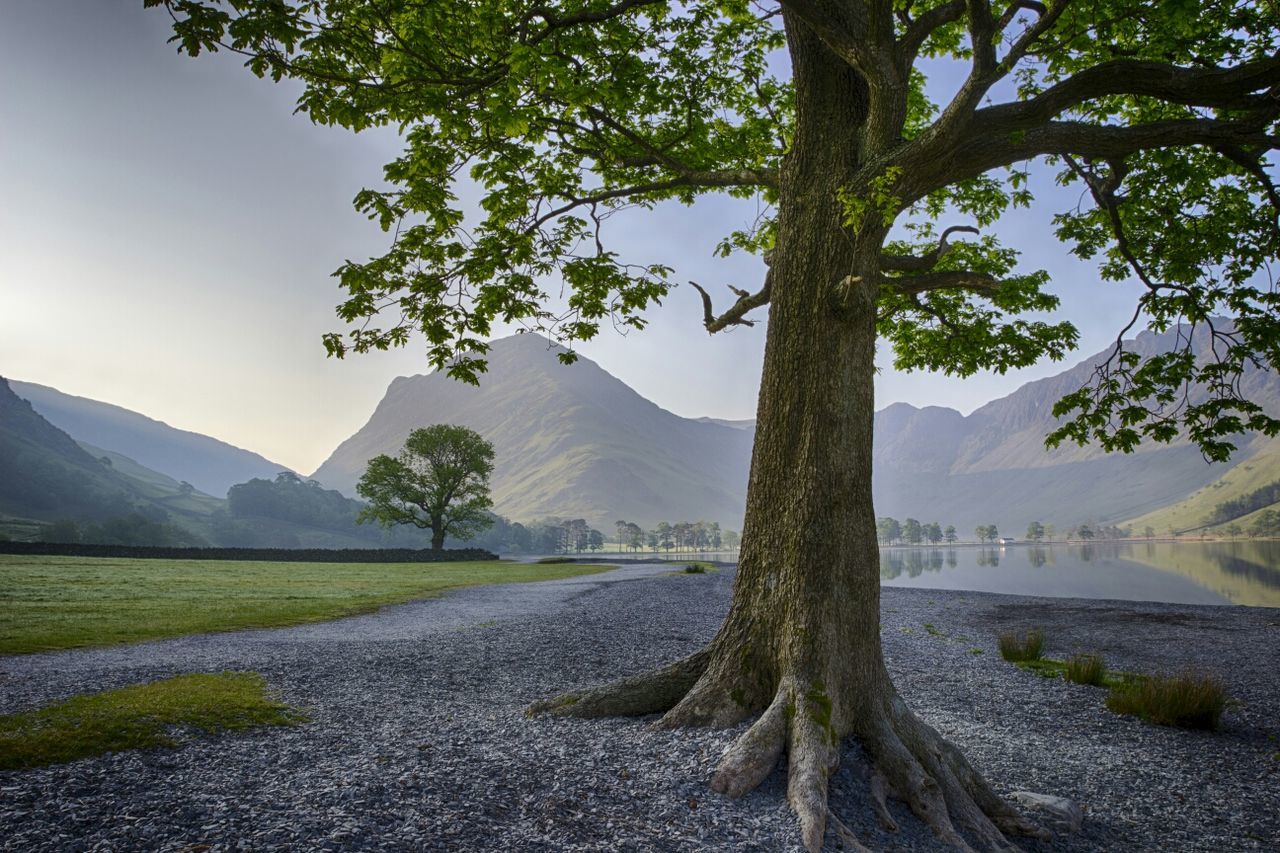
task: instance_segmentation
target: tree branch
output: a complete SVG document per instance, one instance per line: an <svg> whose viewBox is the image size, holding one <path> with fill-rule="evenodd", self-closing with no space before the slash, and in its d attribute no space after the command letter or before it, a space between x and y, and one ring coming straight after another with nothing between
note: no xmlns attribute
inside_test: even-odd
<svg viewBox="0 0 1280 853"><path fill-rule="evenodd" d="M1276 105L1276 87L1280 85L1280 55L1228 68L1191 69L1154 61L1125 59L1110 60L1083 70L1026 101L995 106L974 112L974 122L977 127L998 126L1009 132L1029 128L1050 120L1065 111L1100 97L1122 95L1156 98L1170 103L1219 109L1248 110L1266 110L1268 102Z"/></svg>
<svg viewBox="0 0 1280 853"><path fill-rule="evenodd" d="M901 68L906 69L912 66L920 50L929 37L940 28L959 19L964 13L966 6L966 0L951 0L949 2L933 8L923 14L919 18L909 22L897 45L898 61Z"/></svg>
<svg viewBox="0 0 1280 853"><path fill-rule="evenodd" d="M780 0L780 5L811 29L830 50L849 65L865 71L872 67L873 63L866 38L866 21L852 27L831 15L816 0ZM857 4L847 4L852 8Z"/></svg>
<svg viewBox="0 0 1280 853"><path fill-rule="evenodd" d="M962 232L978 234L979 230L974 226L952 226L944 230L935 249L924 256L882 254L881 259L881 269L885 271L904 272L923 272L932 269L950 249L949 238L951 234Z"/></svg>
<svg viewBox="0 0 1280 853"><path fill-rule="evenodd" d="M964 270L927 273L911 276L881 278L881 284L902 295L913 296L933 291L944 290L963 290L992 295L998 292L1002 284L1000 280L987 273Z"/></svg>
<svg viewBox="0 0 1280 853"><path fill-rule="evenodd" d="M766 275L762 288L753 294L741 289L730 286L730 288L738 297L737 301L727 310L719 316L715 315L710 296L705 289L695 282L689 282L701 295L704 311L704 325L709 333L713 334L732 325L754 326L754 321L745 319L744 315L755 308L769 303L772 280L771 269Z"/></svg>

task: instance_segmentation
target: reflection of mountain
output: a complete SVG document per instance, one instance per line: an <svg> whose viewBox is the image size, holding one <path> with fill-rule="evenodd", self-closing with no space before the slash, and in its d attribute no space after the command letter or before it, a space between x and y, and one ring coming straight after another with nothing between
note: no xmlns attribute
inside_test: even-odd
<svg viewBox="0 0 1280 853"><path fill-rule="evenodd" d="M1188 578L1203 587L1220 594L1235 604L1255 606L1280 607L1280 545L1280 541L1258 541L1254 542L1159 543L1133 544L1121 555L1125 559Z"/></svg>

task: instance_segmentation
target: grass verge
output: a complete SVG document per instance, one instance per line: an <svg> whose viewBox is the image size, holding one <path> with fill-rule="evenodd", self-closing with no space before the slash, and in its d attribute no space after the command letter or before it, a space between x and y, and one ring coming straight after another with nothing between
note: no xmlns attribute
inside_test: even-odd
<svg viewBox="0 0 1280 853"><path fill-rule="evenodd" d="M302 714L267 697L265 683L260 674L226 672L218 674L192 674L67 699L36 710L0 717L0 770L15 770L65 762L121 750L178 745L172 735L174 727L190 728L207 734L264 725L292 725L306 720Z"/></svg>
<svg viewBox="0 0 1280 853"><path fill-rule="evenodd" d="M1153 724L1193 729L1216 730L1229 699L1222 682L1214 676L1200 673L1186 672L1174 675L1140 676L1113 687L1106 700L1106 707L1116 713L1137 716Z"/></svg>
<svg viewBox="0 0 1280 853"><path fill-rule="evenodd" d="M374 610L379 607L437 595L450 589L475 585L550 580L601 572L609 566L580 564L541 565L500 562L351 564L128 559L0 555L0 655L126 643L215 631L290 625L322 621Z"/></svg>

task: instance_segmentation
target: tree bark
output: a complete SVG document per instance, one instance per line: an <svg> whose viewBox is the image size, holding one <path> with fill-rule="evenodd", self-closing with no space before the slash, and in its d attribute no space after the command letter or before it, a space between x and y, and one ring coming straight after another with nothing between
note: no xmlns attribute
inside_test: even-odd
<svg viewBox="0 0 1280 853"><path fill-rule="evenodd" d="M663 726L729 726L759 714L758 719L724 756L711 787L733 797L754 789L788 755L788 799L798 815L805 845L811 852L821 849L828 819L827 781L839 762L841 740L858 737L873 762L868 776L881 823L895 829L884 802L891 794L905 800L947 843L969 850L953 819L985 848L1006 848L1005 832L1043 834L998 798L958 751L912 714L897 695L883 662L879 631L879 556L871 485L878 264L885 229L875 221L856 230L846 227L836 190L851 187L866 140L848 132L865 112L867 85L846 66L834 61L811 33L787 23L798 100L795 138L781 175L777 240L771 264L772 296L738 574L727 619L707 649L661 670L538 704L529 710L584 716L665 712Z"/></svg>

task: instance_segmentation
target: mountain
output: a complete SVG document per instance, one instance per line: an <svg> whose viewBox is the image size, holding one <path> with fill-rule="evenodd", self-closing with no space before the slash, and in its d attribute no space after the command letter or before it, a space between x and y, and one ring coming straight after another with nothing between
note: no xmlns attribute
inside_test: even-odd
<svg viewBox="0 0 1280 853"><path fill-rule="evenodd" d="M1196 448L1184 439L1167 445L1146 441L1131 454L1107 453L1098 447L1067 444L1049 452L1043 438L1060 423L1051 413L1055 402L1087 381L1106 353L1099 353L1052 377L1026 384L1009 395L984 405L966 417L953 410L894 404L876 414L875 497L878 514L901 518L907 516L955 524L964 535L981 523L996 523L1006 535L1021 536L1029 522L1037 520L1063 527L1086 521L1117 522L1154 511L1209 485L1271 446L1269 439L1244 437L1235 458L1229 463L1207 465ZM1280 413L1280 376L1251 368L1241 383L1246 395L1274 414ZM1177 330L1159 334L1144 331L1128 347L1145 356L1169 350L1176 344Z"/></svg>
<svg viewBox="0 0 1280 853"><path fill-rule="evenodd" d="M395 379L366 425L339 446L312 477L349 495L372 455L397 453L410 429L435 423L458 423L473 428L495 443L497 462L492 480L496 511L513 519L529 520L550 515L583 518L606 530L618 517L647 526L661 520L704 519L736 528L742 519L754 421L682 418L658 407L585 358L566 368L555 358L562 350L533 335L521 335L492 342L488 370L477 389L436 374ZM1030 521L1054 523L1061 529L1084 521L1117 522L1156 510L1210 485L1235 465L1246 464L1273 444L1263 439L1246 440L1232 463L1209 465L1187 441L1167 445L1144 443L1133 454L1108 454L1096 447L1044 449L1044 438L1058 423L1051 413L1055 401L1087 381L1102 352L1053 377L1032 382L966 416L952 409L894 404L875 414L874 491L878 513L956 525L965 536L978 524L996 523L1006 535L1020 536ZM1280 377L1254 370L1245 376L1244 390L1272 412L1280 412ZM1139 353L1152 354L1173 346L1176 331L1163 334L1143 333L1131 345Z"/></svg>
<svg viewBox="0 0 1280 853"><path fill-rule="evenodd" d="M0 377L0 514L26 519L48 521L66 518L98 520L156 509L126 476L115 471L112 464L90 454L66 433L51 424L33 409L29 402L16 395L4 379Z"/></svg>
<svg viewBox="0 0 1280 853"><path fill-rule="evenodd" d="M217 497L225 496L230 486L256 477L269 478L288 469L257 454L198 433L178 429L133 411L100 401L70 395L49 387L26 382L10 381L13 392L30 402L34 410L55 426L82 442L119 453L152 470L162 472L176 480L189 482L198 490Z"/></svg>
<svg viewBox="0 0 1280 853"><path fill-rule="evenodd" d="M650 402L587 358L565 367L556 357L565 350L527 333L492 342L487 371L476 388L438 373L395 379L365 426L343 443L311 476L322 483L351 495L370 457L398 452L411 429L438 423L462 424L477 431L495 444L496 462L491 481L496 513L525 521L548 516L579 517L604 530L611 530L614 520L623 519L648 526L663 520L707 520L740 529L752 439L752 431L682 418Z"/></svg>

